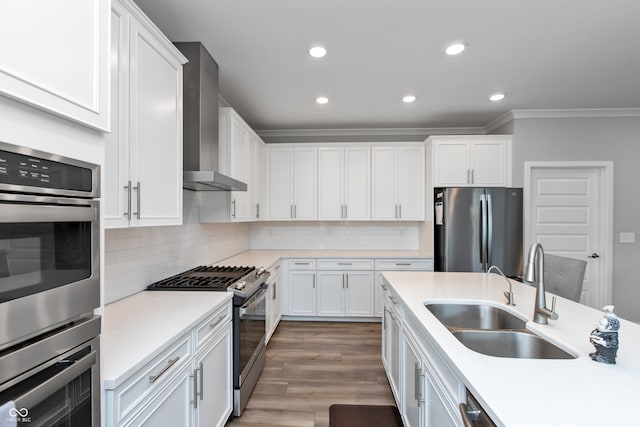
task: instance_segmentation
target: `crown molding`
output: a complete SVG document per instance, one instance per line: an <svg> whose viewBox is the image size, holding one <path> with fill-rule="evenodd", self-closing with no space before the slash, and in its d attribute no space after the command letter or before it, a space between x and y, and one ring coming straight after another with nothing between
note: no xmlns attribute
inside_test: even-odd
<svg viewBox="0 0 640 427"><path fill-rule="evenodd" d="M640 117L640 108L606 108L602 109L549 109L527 110L511 110L514 119L527 119L550 118L613 118Z"/></svg>
<svg viewBox="0 0 640 427"><path fill-rule="evenodd" d="M279 137L290 141L298 138L302 140L309 141L316 139L320 142L324 140L337 140L341 138L385 138L389 140L397 139L406 140L412 139L423 140L432 135L482 135L487 134L501 126L514 120L523 119L583 118L617 118L640 117L640 108L607 108L603 109L546 109L524 110L513 110L506 113L482 127L454 127L398 128L369 128L301 129L255 130L258 135L269 142L277 142Z"/></svg>
<svg viewBox="0 0 640 427"><path fill-rule="evenodd" d="M485 127L438 127L436 128L355 128L333 129L292 129L270 130L256 130L257 134L264 138L272 139L280 137L289 138L312 138L316 137L320 138L349 137L418 137L424 139L430 135L444 135L448 134L452 135L461 134L485 134Z"/></svg>
<svg viewBox="0 0 640 427"><path fill-rule="evenodd" d="M484 127L485 133L489 133L501 126L510 122L514 120L514 116L513 111L509 111L488 124Z"/></svg>

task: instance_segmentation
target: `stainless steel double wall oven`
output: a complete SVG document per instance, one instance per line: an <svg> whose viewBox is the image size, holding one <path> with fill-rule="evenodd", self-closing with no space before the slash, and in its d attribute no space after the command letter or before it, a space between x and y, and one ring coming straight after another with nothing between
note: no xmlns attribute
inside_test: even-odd
<svg viewBox="0 0 640 427"><path fill-rule="evenodd" d="M100 305L100 257L99 166L27 148L0 142L0 425L59 426L100 426L100 399L99 348L100 318L92 313Z"/></svg>

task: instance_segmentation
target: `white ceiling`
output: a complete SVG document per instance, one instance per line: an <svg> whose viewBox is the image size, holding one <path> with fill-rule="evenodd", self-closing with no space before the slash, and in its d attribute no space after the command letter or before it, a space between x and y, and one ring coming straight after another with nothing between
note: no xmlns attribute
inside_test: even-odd
<svg viewBox="0 0 640 427"><path fill-rule="evenodd" d="M457 127L484 126L511 110L530 109L640 108L640 0L177 0L137 0L136 2L172 41L201 41L220 65L220 95L257 130L366 128ZM469 48L459 56L449 58L443 51L447 44L459 40L466 42ZM323 59L313 59L305 51L314 43L326 45L329 54ZM489 102L488 95L501 90L508 95L501 103ZM400 99L410 92L418 97L414 104L404 104ZM327 105L316 105L315 98L322 95L331 99Z"/></svg>

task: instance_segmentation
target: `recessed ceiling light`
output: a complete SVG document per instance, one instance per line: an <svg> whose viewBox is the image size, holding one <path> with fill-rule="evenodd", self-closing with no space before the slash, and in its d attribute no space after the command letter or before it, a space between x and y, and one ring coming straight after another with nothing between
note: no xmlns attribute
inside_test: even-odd
<svg viewBox="0 0 640 427"><path fill-rule="evenodd" d="M325 56L327 52L326 48L322 47L323 46L315 45L317 46L312 46L308 51L309 54L313 57L317 58L321 58Z"/></svg>
<svg viewBox="0 0 640 427"><path fill-rule="evenodd" d="M417 98L413 95L407 95L402 98L403 102L407 103L411 103L415 101L416 99Z"/></svg>
<svg viewBox="0 0 640 427"><path fill-rule="evenodd" d="M457 42L451 44L446 48L445 53L448 55L455 55L459 54L465 50L467 46L463 43Z"/></svg>
<svg viewBox="0 0 640 427"><path fill-rule="evenodd" d="M505 94L503 93L497 93L493 94L489 97L490 101L496 102L499 101L503 100L505 98Z"/></svg>
<svg viewBox="0 0 640 427"><path fill-rule="evenodd" d="M318 97L317 99L316 97L316 102L319 104L325 104L329 101L327 97Z"/></svg>

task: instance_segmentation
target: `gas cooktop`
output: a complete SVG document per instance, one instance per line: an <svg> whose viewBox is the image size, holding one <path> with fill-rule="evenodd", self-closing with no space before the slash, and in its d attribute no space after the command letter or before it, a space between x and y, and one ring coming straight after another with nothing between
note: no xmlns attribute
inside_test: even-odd
<svg viewBox="0 0 640 427"><path fill-rule="evenodd" d="M180 291L187 290L210 291L220 291L233 290L236 295L244 296L254 288L262 284L266 278L264 268L256 269L255 267L215 266L199 266L189 270L151 284L146 288L149 290L173 290Z"/></svg>

